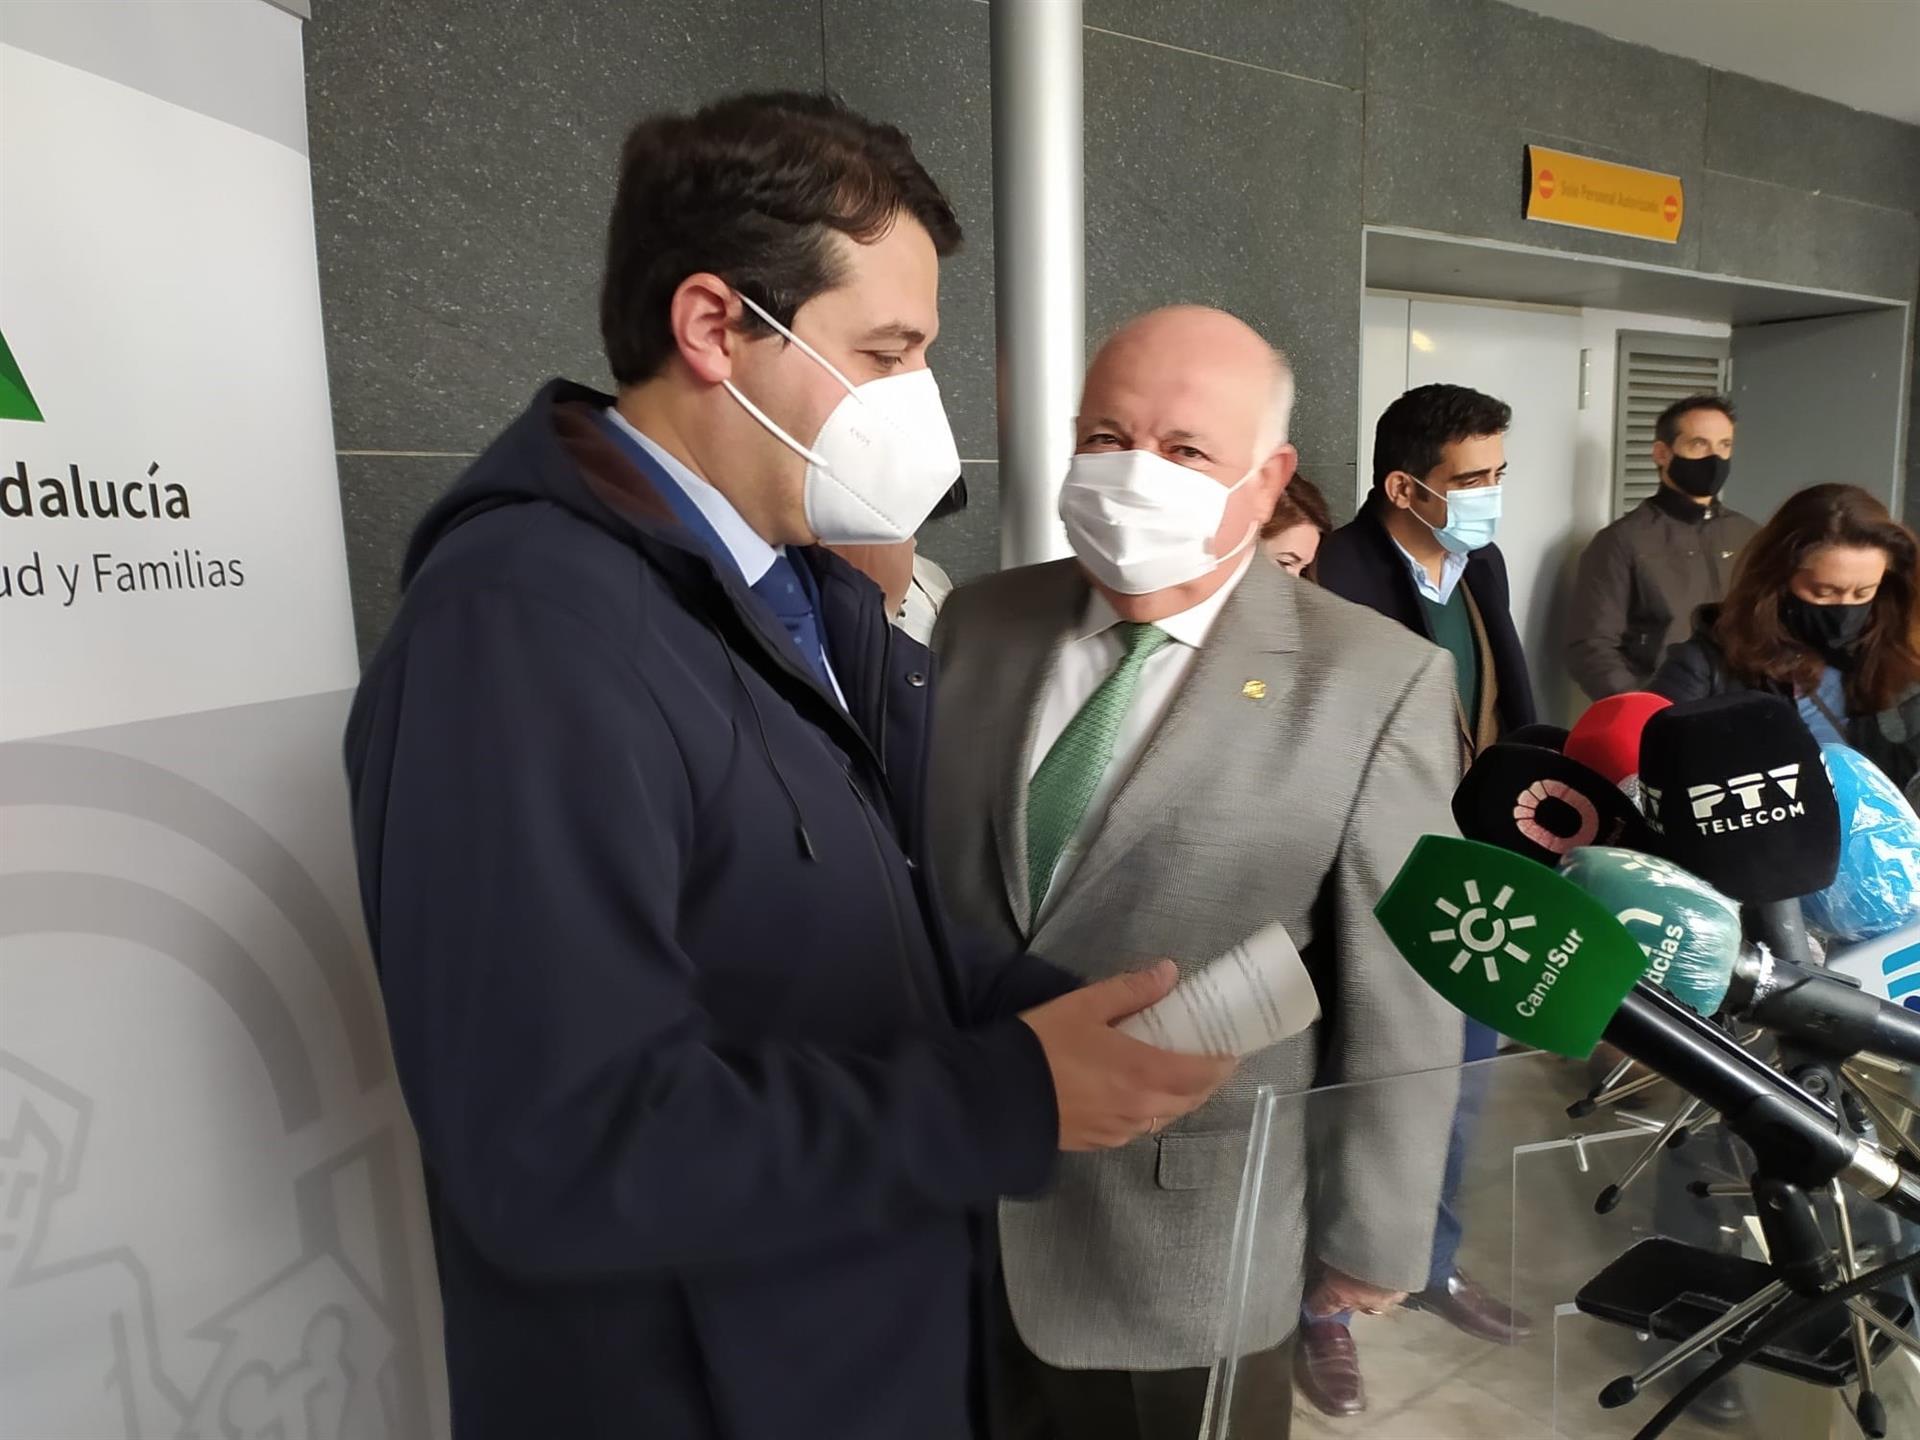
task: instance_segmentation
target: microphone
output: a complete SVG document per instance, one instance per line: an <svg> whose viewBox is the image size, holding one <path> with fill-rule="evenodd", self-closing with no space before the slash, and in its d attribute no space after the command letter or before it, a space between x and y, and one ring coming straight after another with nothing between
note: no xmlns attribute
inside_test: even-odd
<svg viewBox="0 0 1920 1440"><path fill-rule="evenodd" d="M1820 748L1842 823L1838 873L1830 885L1802 901L1808 928L1846 944L1867 941L1899 929L1920 916L1920 819L1899 788L1870 760L1848 747L1828 743Z"/></svg>
<svg viewBox="0 0 1920 1440"><path fill-rule="evenodd" d="M1920 1065L1920 1014L1867 992L1855 983L1817 968L1800 965L1763 953L1741 955L1733 966L1726 1002L1730 1014L1759 1025L1811 1051L1839 1061L1864 1051L1891 1061Z"/></svg>
<svg viewBox="0 0 1920 1440"><path fill-rule="evenodd" d="M1742 930L1737 907L1698 878L1657 857L1625 849L1585 848L1571 853L1560 865L1560 874L1598 901L1626 928L1650 961L1644 980L1656 985L1702 1016L1713 1017L1726 1000L1741 952Z"/></svg>
<svg viewBox="0 0 1920 1440"><path fill-rule="evenodd" d="M1863 992L1920 1014L1920 919L1893 933L1844 948L1830 949L1826 958L1826 972L1858 984Z"/></svg>
<svg viewBox="0 0 1920 1440"><path fill-rule="evenodd" d="M1752 935L1779 955L1806 964L1811 957L1797 900L1832 883L1838 867L1840 826L1834 793L1821 762L1819 747L1790 704L1777 696L1743 692L1663 708L1646 720L1641 749L1642 804L1659 853L1743 905Z"/></svg>
<svg viewBox="0 0 1920 1440"><path fill-rule="evenodd" d="M1564 751L1570 732L1565 728L1542 722L1534 722L1508 732L1500 738L1503 743L1524 744L1555 751Z"/></svg>
<svg viewBox="0 0 1920 1440"><path fill-rule="evenodd" d="M1654 714L1672 705L1666 698L1647 692L1628 692L1600 700L1589 707L1572 728L1564 748L1567 757L1588 767L1625 792L1638 797L1641 740L1646 724Z"/></svg>
<svg viewBox="0 0 1920 1440"><path fill-rule="evenodd" d="M1429 985L1463 1013L1518 1041L1580 1059L1602 1038L1719 1112L1728 1128L1751 1145L1766 1174L1812 1190L1840 1178L1905 1216L1920 1222L1920 1185L1887 1154L1849 1134L1835 1111L1743 1050L1733 1039L1654 986L1639 984L1649 962L1637 940L1598 900L1547 867L1489 844L1428 834L1419 841L1374 911L1399 953Z"/></svg>
<svg viewBox="0 0 1920 1440"><path fill-rule="evenodd" d="M1487 747L1474 760L1453 795L1452 812L1464 836L1507 849L1549 866L1580 846L1599 845L1647 849L1651 838L1634 803L1596 773L1553 750L1503 740Z"/></svg>
<svg viewBox="0 0 1920 1440"><path fill-rule="evenodd" d="M1844 1059L1862 1051L1893 1061L1920 1064L1920 1015L1861 990L1859 984L1761 952L1742 951L1740 919L1734 906L1699 879L1658 858L1627 851L1594 848L1574 852L1561 864L1561 874L1606 906L1640 944L1651 962L1645 979L1708 1018L1721 1010L1831 1059Z"/></svg>

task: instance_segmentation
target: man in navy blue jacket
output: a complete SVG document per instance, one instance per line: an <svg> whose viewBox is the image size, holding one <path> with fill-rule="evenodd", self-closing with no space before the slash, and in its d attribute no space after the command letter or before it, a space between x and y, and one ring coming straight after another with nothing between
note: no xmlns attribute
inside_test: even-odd
<svg viewBox="0 0 1920 1440"><path fill-rule="evenodd" d="M1107 1028L1169 988L1171 966L1083 988L1038 959L980 952L949 931L919 856L930 657L888 625L877 589L816 541L878 541L910 533L953 477L954 451L925 358L937 330L937 264L960 240L951 210L900 134L816 96L751 96L641 123L627 140L609 237L601 326L619 397L553 381L424 518L405 561L405 603L361 685L346 737L361 879L400 1077L419 1133L436 1227L456 1435L474 1437L956 1438L976 1433L984 1228L997 1197L1042 1186L1057 1150L1122 1144L1197 1106L1225 1076L1226 1062L1166 1055Z"/></svg>

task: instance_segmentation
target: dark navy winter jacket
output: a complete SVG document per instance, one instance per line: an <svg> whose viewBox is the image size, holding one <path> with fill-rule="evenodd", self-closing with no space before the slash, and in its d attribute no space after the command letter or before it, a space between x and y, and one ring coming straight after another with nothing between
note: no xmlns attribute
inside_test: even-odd
<svg viewBox="0 0 1920 1440"><path fill-rule="evenodd" d="M938 1440L972 1434L978 1399L981 1234L997 1196L1034 1190L1049 1176L1058 1124L1045 1054L1015 1014L1075 983L1039 960L969 951L944 928L918 837L931 659L887 625L878 589L833 555L807 549L846 712L811 677L791 641L724 557L716 564L660 499L666 477L641 471L592 418L610 397L554 381L429 512L411 543L399 618L364 676L346 736L360 874L400 1078L421 1142L437 1240L457 1438Z"/></svg>

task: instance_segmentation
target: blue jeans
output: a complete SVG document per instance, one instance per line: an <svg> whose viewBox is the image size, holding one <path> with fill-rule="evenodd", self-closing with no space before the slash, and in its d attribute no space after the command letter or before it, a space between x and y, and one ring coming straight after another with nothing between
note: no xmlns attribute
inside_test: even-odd
<svg viewBox="0 0 1920 1440"><path fill-rule="evenodd" d="M1462 1062L1470 1067L1462 1071L1460 1093L1451 1122L1440 1202L1435 1221L1428 1287L1433 1289L1445 1284L1454 1274L1464 1225L1456 1210L1467 1154L1472 1144L1490 1077L1490 1066L1473 1066L1472 1062L1490 1059L1498 1052L1499 1033L1476 1021L1466 1020ZM1339 1312L1329 1317L1311 1317L1302 1311L1302 1322L1349 1324L1352 1312Z"/></svg>

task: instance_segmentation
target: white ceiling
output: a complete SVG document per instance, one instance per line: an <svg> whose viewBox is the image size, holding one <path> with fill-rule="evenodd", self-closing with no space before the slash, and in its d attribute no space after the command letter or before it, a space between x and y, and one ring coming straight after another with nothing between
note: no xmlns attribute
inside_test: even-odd
<svg viewBox="0 0 1920 1440"><path fill-rule="evenodd" d="M1911 123L1920 125L1920 0L1509 0L1522 7L1632 42Z"/></svg>

